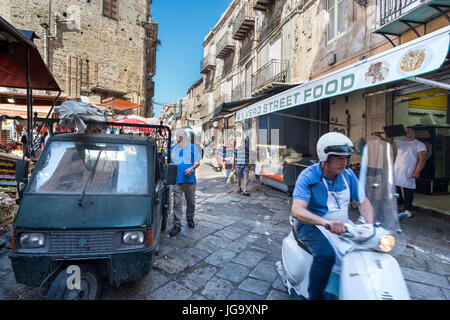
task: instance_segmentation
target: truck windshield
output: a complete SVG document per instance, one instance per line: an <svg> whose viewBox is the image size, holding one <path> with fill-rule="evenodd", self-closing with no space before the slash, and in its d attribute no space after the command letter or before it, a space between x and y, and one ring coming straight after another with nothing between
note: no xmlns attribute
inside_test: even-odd
<svg viewBox="0 0 450 320"><path fill-rule="evenodd" d="M29 193L63 194L81 194L86 184L86 194L148 194L147 163L147 147L143 145L96 143L53 141L50 145L42 166L38 168L34 179L31 183ZM87 182L92 174L91 182Z"/></svg>

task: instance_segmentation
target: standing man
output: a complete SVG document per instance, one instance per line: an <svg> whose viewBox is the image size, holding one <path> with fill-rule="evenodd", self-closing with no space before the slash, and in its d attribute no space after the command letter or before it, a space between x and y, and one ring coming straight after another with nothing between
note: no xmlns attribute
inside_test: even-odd
<svg viewBox="0 0 450 320"><path fill-rule="evenodd" d="M177 144L174 145L171 150L172 160L175 165L177 165L177 180L176 184L173 188L173 209L174 217L173 221L174 225L169 234L171 237L177 235L181 230L181 220L183 215L182 208L182 198L184 193L187 202L186 215L188 225L191 229L195 227L194 219L195 203L195 198L196 180L195 171L200 164L201 156L194 144L190 142L185 130L180 129L175 133Z"/></svg>
<svg viewBox="0 0 450 320"><path fill-rule="evenodd" d="M320 161L302 171L297 180L293 194L292 215L297 221L297 233L300 239L308 246L312 253L313 259L309 275L309 282L308 293L311 300L324 300L324 293L331 271L340 272L342 257L353 249L353 245L346 240L337 236L345 231L345 223L352 223L348 216L348 211L350 200L354 200L367 223L373 223L373 209L353 171L347 168L350 157L354 151L353 144L349 138L341 133L331 132L320 137L317 144L317 153ZM330 230L324 228L329 224Z"/></svg>
<svg viewBox="0 0 450 320"><path fill-rule="evenodd" d="M238 188L237 193L242 193L241 184L242 177L244 181L244 190L243 195L250 196L247 189L248 188L249 166L249 150L248 141L239 131L236 135L236 147L234 150L234 156L232 170L236 170L236 173L238 181Z"/></svg>
<svg viewBox="0 0 450 320"><path fill-rule="evenodd" d="M393 146L397 151L397 156L394 165L394 182L399 195L398 202L399 205L404 205L404 209L408 216L409 217L413 217L411 212L414 194L414 190L416 189L416 181L425 165L427 158L427 149L425 144L415 139L415 131L413 127L406 127L406 135L404 139L398 139L393 141ZM385 140L378 131L374 134L380 139Z"/></svg>

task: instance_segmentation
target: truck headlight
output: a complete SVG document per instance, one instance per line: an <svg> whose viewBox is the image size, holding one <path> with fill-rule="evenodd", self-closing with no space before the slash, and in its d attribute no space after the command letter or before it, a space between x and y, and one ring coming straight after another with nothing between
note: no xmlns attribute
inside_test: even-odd
<svg viewBox="0 0 450 320"><path fill-rule="evenodd" d="M122 238L124 244L129 245L139 245L144 244L144 232L142 231L126 231L128 232L124 232Z"/></svg>
<svg viewBox="0 0 450 320"><path fill-rule="evenodd" d="M388 235L390 236L386 236L380 239L379 244L379 249L384 252L387 253L391 251L394 247L396 243L396 241L395 237Z"/></svg>
<svg viewBox="0 0 450 320"><path fill-rule="evenodd" d="M45 237L43 233L21 233L19 239L19 243L21 248L26 249L31 249L44 247L44 243Z"/></svg>

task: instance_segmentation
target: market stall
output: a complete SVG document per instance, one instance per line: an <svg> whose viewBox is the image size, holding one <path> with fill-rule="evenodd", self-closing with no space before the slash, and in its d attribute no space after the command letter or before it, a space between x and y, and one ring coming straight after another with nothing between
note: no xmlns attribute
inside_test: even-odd
<svg viewBox="0 0 450 320"><path fill-rule="evenodd" d="M15 156L1 152L0 153L0 234L7 232L11 227L17 207L15 202L17 195L17 187L15 177L16 162L19 158Z"/></svg>
<svg viewBox="0 0 450 320"><path fill-rule="evenodd" d="M16 203L15 202L15 191L11 190L17 187L15 183L15 166L18 159L24 159L31 156L34 139L33 134L33 117L34 113L33 106L33 90L58 91L57 95L53 100L51 108L45 116L50 117L51 112L59 97L61 90L43 60L35 44L26 37L17 29L0 16L0 87L20 89L26 90L26 95L23 95L24 101L24 111L26 115L25 122L20 124L26 133L26 140L20 142L21 143L26 142L23 152L21 157L13 155L9 147L3 148L0 154L0 161L2 164L0 171L1 178L0 189L1 204L0 217L0 232L7 231L11 226L14 216ZM17 112L14 107L15 102L13 97L7 97L8 103L12 103L6 106L8 112ZM3 138L4 142L11 142L11 133L8 138L5 131ZM37 136L42 132L43 126L37 129ZM4 115L1 120L5 120L8 116ZM17 147L19 146L19 142L15 141Z"/></svg>
<svg viewBox="0 0 450 320"><path fill-rule="evenodd" d="M316 152L316 142L321 135L329 130L329 101L311 104L306 108L295 108L269 114L258 117L258 132L257 159L255 169L255 173L261 182L288 193L292 193L295 183L296 178L303 169L317 161Z"/></svg>

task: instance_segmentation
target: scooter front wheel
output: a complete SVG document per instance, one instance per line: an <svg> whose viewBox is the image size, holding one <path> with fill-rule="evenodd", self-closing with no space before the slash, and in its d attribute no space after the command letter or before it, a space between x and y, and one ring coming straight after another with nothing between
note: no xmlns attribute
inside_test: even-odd
<svg viewBox="0 0 450 320"><path fill-rule="evenodd" d="M68 279L72 275L67 272L67 268L65 268L60 272L51 285L48 293L47 298L51 300L95 300L99 299L101 288L101 281L97 270L93 265L83 264L79 265L81 273L80 274L79 289L75 288L69 288Z"/></svg>

